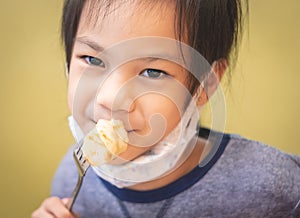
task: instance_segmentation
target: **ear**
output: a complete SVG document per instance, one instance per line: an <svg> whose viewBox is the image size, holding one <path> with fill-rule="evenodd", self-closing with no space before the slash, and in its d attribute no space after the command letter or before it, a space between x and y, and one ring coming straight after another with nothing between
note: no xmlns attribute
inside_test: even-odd
<svg viewBox="0 0 300 218"><path fill-rule="evenodd" d="M221 80L223 77L227 68L227 60L225 59L219 59L212 64L212 69L211 71L204 80L203 80L198 88L197 95L197 106L200 107L206 104L209 99L214 93L217 89Z"/></svg>

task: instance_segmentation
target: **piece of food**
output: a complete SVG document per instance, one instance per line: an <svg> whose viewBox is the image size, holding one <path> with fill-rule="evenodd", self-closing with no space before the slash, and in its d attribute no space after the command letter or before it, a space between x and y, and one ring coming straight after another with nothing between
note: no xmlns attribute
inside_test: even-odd
<svg viewBox="0 0 300 218"><path fill-rule="evenodd" d="M106 163L110 161L115 157L127 149L128 138L127 133L121 120L106 120L100 119L97 123L95 128L94 128L85 136L83 144L82 149L84 156L88 161L91 165L98 166L102 164Z"/></svg>

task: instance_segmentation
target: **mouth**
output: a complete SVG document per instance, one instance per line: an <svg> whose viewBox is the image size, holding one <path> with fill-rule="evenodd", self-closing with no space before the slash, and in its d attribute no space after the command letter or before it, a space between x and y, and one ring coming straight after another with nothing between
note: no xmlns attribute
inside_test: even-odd
<svg viewBox="0 0 300 218"><path fill-rule="evenodd" d="M139 130L137 129L133 129L129 127L130 126L126 124L128 123L125 123L122 119L121 121L123 122L125 129L125 130L127 133L127 134L131 133L136 132ZM97 121L96 121L92 119L89 120L95 125L97 124Z"/></svg>
<svg viewBox="0 0 300 218"><path fill-rule="evenodd" d="M127 125L128 124L122 121L124 120L120 120L123 122L125 128L124 128L128 135L130 134L130 135L135 132L136 132L140 131L137 129L133 129L129 127L131 126ZM97 124L97 121L93 120L94 119L89 119L94 126L94 128Z"/></svg>
<svg viewBox="0 0 300 218"><path fill-rule="evenodd" d="M126 130L128 134L133 132L138 131L136 129L128 130L124 129Z"/></svg>

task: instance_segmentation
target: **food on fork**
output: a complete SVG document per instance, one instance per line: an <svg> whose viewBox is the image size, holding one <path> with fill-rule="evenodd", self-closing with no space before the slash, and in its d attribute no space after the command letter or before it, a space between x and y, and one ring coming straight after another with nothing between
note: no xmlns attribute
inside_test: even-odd
<svg viewBox="0 0 300 218"><path fill-rule="evenodd" d="M84 156L91 165L96 166L109 162L113 159L118 155L123 152L127 149L128 137L122 121L118 120L110 119L112 120L106 120L100 119L97 123L95 128L94 128L85 136L82 148L81 148Z"/></svg>

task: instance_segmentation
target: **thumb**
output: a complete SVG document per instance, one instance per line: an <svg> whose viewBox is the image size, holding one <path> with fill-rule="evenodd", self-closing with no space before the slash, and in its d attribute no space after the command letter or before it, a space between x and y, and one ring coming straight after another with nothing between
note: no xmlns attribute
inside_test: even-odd
<svg viewBox="0 0 300 218"><path fill-rule="evenodd" d="M62 201L64 205L67 205L70 200L72 199L70 198L63 198Z"/></svg>
<svg viewBox="0 0 300 218"><path fill-rule="evenodd" d="M70 198L63 198L62 201L65 206L67 206L68 202L72 199ZM75 218L80 218L80 215L76 213L72 212L72 214L74 217Z"/></svg>

